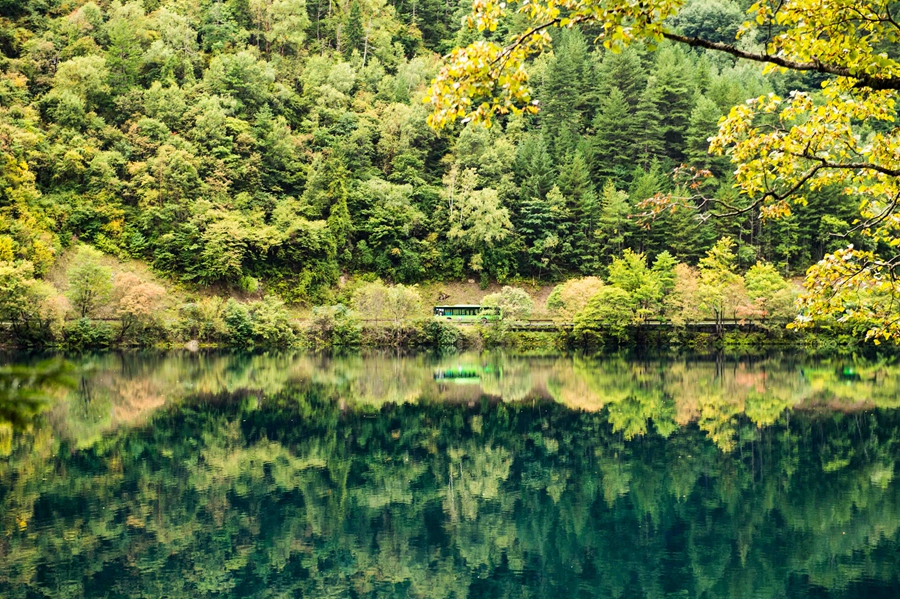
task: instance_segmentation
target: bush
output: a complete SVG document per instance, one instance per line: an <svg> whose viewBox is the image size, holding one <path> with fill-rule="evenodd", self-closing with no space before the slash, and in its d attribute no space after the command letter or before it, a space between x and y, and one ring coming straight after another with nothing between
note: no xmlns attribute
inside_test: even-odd
<svg viewBox="0 0 900 599"><path fill-rule="evenodd" d="M215 342L223 340L225 336L226 328L222 315L222 310L224 303L221 298L204 298L198 301L181 306L179 326L182 336L190 340L194 339L205 342Z"/></svg>
<svg viewBox="0 0 900 599"><path fill-rule="evenodd" d="M320 306L313 309L312 318L308 327L307 333L311 343L316 346L333 347L333 346L350 347L359 345L362 333L362 326L354 312L342 304L328 306Z"/></svg>
<svg viewBox="0 0 900 599"><path fill-rule="evenodd" d="M255 278L249 275L245 275L240 278L239 285L240 289L245 293L250 294L256 294L259 290L259 281Z"/></svg>
<svg viewBox="0 0 900 599"><path fill-rule="evenodd" d="M111 328L107 323L101 322L93 322L87 318L81 318L69 324L64 329L64 346L69 349L77 349L104 348L109 346L113 336Z"/></svg>
<svg viewBox="0 0 900 599"><path fill-rule="evenodd" d="M459 329L451 324L437 320L431 320L425 324L422 331L424 344L431 347L444 348L455 347L459 345L463 339L463 335Z"/></svg>
<svg viewBox="0 0 900 599"><path fill-rule="evenodd" d="M121 318L120 339L128 337L147 339L148 329L154 329L158 332L160 328L158 318L166 293L165 289L159 285L142 279L134 273L125 272L117 274L113 284L117 315ZM151 339L159 336L150 335Z"/></svg>
<svg viewBox="0 0 900 599"><path fill-rule="evenodd" d="M289 315L282 302L276 298L268 296L262 300L243 304L231 299L225 304L223 312L224 332L225 342L230 345L237 346L273 347L291 345L297 337L290 323Z"/></svg>
<svg viewBox="0 0 900 599"><path fill-rule="evenodd" d="M267 296L262 300L248 303L251 322L253 344L259 346L284 346L291 345L296 339L295 332L290 322L290 316L281 300L272 296Z"/></svg>
<svg viewBox="0 0 900 599"><path fill-rule="evenodd" d="M225 340L229 345L244 346L249 346L253 344L253 323L247 306L233 299L229 299L225 305L222 318L225 326L224 334Z"/></svg>

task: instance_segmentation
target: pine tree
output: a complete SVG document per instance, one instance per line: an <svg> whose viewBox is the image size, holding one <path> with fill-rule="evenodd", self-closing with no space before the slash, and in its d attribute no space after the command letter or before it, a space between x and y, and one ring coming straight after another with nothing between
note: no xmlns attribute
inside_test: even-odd
<svg viewBox="0 0 900 599"><path fill-rule="evenodd" d="M601 202L602 202L597 231L603 245L603 254L607 263L615 256L620 255L627 242L632 237L633 223L628 219L631 211L627 193L617 190L612 182L607 182L603 190Z"/></svg>
<svg viewBox="0 0 900 599"><path fill-rule="evenodd" d="M540 93L541 108L540 121L544 138L550 142L550 152L555 159L559 160L574 148L574 141L583 131L587 124L586 113L591 110L592 103L587 100L590 89L592 66L586 42L579 30L566 31L555 55L548 65Z"/></svg>
<svg viewBox="0 0 900 599"><path fill-rule="evenodd" d="M612 180L615 184L621 186L625 182L633 164L634 144L640 128L639 124L630 112L630 108L622 92L613 86L609 91L609 95L601 101L599 110L593 122L594 135L591 140L593 163L592 173L596 181Z"/></svg>
<svg viewBox="0 0 900 599"><path fill-rule="evenodd" d="M540 257L543 248L540 243L551 220L550 210L545 200L539 197L531 197L520 201L516 229L525 245L528 255L526 266L533 274L538 274L541 269Z"/></svg>
<svg viewBox="0 0 900 599"><path fill-rule="evenodd" d="M691 114L685 137L685 158L691 166L709 169L717 179L727 174L729 162L727 157L709 155L708 151L709 145L708 139L716 133L719 119L722 115L717 105L705 96L701 95L698 100Z"/></svg>
<svg viewBox="0 0 900 599"><path fill-rule="evenodd" d="M115 9L110 13L110 17L104 27L109 40L106 56L106 65L109 70L109 78L112 85L112 94L117 95L124 94L128 88L135 84L140 70L141 58L143 51L141 44L144 32L143 30L146 20L143 9L136 3L121 5L114 5Z"/></svg>
<svg viewBox="0 0 900 599"><path fill-rule="evenodd" d="M684 207L680 207L672 211L667 212L654 226L659 232L665 243L658 244L660 248L669 251L679 259L691 263L696 263L713 243L716 236L712 226L707 221L702 219L696 210Z"/></svg>
<svg viewBox="0 0 900 599"><path fill-rule="evenodd" d="M354 0L351 4L346 26L344 33L345 37L344 52L345 56L349 58L354 49L358 50L362 44L364 36L361 11L358 0Z"/></svg>
<svg viewBox="0 0 900 599"><path fill-rule="evenodd" d="M653 77L651 77L641 95L635 112L636 132L631 146L633 159L635 163L646 168L654 161L665 157L665 149L664 132L660 112L660 92Z"/></svg>
<svg viewBox="0 0 900 599"><path fill-rule="evenodd" d="M521 147L518 163L518 171L523 178L520 190L520 197L523 201L535 198L543 199L554 184L555 176L552 160L546 146L543 137L532 138L532 139Z"/></svg>
<svg viewBox="0 0 900 599"><path fill-rule="evenodd" d="M349 261L349 240L353 227L347 201L347 191L343 181L335 179L328 188L333 200L328 218L326 222L329 230L334 238L339 257Z"/></svg>
<svg viewBox="0 0 900 599"><path fill-rule="evenodd" d="M577 151L564 162L557 182L561 192L566 199L568 209L571 215L571 228L572 264L581 272L586 274L596 272L598 265L598 245L595 232L599 219L600 203L590 177L590 173L583 152Z"/></svg>
<svg viewBox="0 0 900 599"><path fill-rule="evenodd" d="M619 89L632 111L636 110L647 81L648 74L642 63L639 52L635 46L630 46L627 50L618 53L606 52L598 69L599 91L601 97L609 94L612 88Z"/></svg>
<svg viewBox="0 0 900 599"><path fill-rule="evenodd" d="M657 110L659 115L665 154L678 164L684 161L685 135L693 106L693 92L695 88L689 61L681 51L675 49L661 50L657 58L657 65L654 72Z"/></svg>

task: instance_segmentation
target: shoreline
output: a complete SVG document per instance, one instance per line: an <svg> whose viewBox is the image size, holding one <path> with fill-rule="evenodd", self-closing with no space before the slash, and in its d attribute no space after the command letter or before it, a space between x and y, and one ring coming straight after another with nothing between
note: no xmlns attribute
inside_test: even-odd
<svg viewBox="0 0 900 599"><path fill-rule="evenodd" d="M726 331L711 333L709 323L677 325L670 322L627 326L624 334L611 335L608 329L598 329L576 335L570 327L553 325L535 329L521 323L474 324L463 325L434 320L425 320L398 327L361 327L356 337L345 344L339 339L319 339L310 328L292 323L293 336L270 343L241 343L179 338L162 340L154 336L132 338L127 340L114 338L107 321L90 322L90 327L105 328L107 334L78 339L76 343L37 339L20 344L9 334L0 345L0 351L100 351L147 350L202 352L207 350L248 351L293 350L330 351L391 350L411 351L456 350L460 351L502 349L523 353L596 352L628 350L649 351L681 350L707 352L736 350L752 352L780 349L808 352L855 353L894 353L893 346L883 345L877 347L848 333L819 330L788 330L785 323L775 326L758 323L728 323Z"/></svg>

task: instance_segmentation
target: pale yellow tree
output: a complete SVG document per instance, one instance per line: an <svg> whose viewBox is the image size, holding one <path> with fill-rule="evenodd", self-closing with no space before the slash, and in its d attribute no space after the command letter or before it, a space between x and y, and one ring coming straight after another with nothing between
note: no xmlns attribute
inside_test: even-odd
<svg viewBox="0 0 900 599"><path fill-rule="evenodd" d="M158 284L145 280L136 274L129 272L123 272L116 275L113 282L113 294L116 305L116 312L120 319L121 325L120 335L124 338L129 333L144 326L157 319L166 295L165 289Z"/></svg>

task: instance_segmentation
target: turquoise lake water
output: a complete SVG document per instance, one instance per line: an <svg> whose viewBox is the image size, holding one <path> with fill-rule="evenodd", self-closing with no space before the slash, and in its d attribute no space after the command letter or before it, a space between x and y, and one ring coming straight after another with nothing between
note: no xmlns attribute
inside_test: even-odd
<svg viewBox="0 0 900 599"><path fill-rule="evenodd" d="M0 422L0 598L205 598L367 597L477 598L900 598L900 368L887 361L816 359L795 355L638 358L632 356L527 358L498 354L345 356L135 353L72 358L77 370L73 388L57 392L42 414L16 424Z"/></svg>

